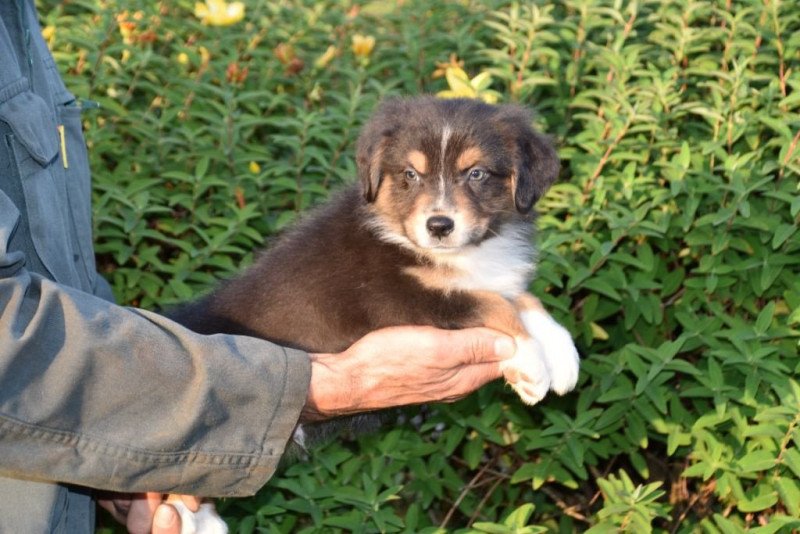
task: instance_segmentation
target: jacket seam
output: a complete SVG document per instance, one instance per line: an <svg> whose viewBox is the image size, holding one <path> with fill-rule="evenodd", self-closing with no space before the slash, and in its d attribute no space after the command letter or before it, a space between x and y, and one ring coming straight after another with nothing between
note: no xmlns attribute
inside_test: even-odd
<svg viewBox="0 0 800 534"><path fill-rule="evenodd" d="M21 77L4 86L0 87L0 104L4 103L22 93L30 90L29 80L25 77Z"/></svg>
<svg viewBox="0 0 800 534"><path fill-rule="evenodd" d="M269 451L265 454L262 449L261 454L251 453L236 453L188 451L172 452L155 452L106 442L91 437L78 435L71 432L46 428L19 421L4 415L0 415L0 431L9 431L22 436L49 441L60 445L69 446L77 450L103 454L111 457L133 461L138 463L175 464L184 464L188 462L195 464L234 468L249 467L256 469L264 462L264 457L273 458Z"/></svg>

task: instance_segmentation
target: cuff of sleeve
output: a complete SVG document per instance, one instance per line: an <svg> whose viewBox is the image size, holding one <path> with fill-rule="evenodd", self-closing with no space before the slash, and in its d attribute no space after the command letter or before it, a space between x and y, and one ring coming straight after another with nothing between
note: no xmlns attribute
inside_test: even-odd
<svg viewBox="0 0 800 534"><path fill-rule="evenodd" d="M311 375L311 362L307 353L297 350L284 348L285 378L283 390L279 396L280 401L277 406L267 406L265 412L269 418L266 422L266 431L263 439L262 460L254 465L249 478L241 487L243 493L254 494L265 484L274 473L298 422L302 410L306 404Z"/></svg>

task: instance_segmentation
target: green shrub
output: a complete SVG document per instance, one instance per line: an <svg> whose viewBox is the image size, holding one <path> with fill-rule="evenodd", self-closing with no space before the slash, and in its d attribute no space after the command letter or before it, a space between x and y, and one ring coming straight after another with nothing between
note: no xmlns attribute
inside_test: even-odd
<svg viewBox="0 0 800 534"><path fill-rule="evenodd" d="M526 409L500 384L492 384L459 403L406 412L406 422L355 442L336 442L314 453L312 461L293 464L252 499L224 501L220 506L235 532L444 532L643 531L772 532L800 529L800 399L798 347L800 340L800 5L777 0L559 1L551 3L441 2L249 1L243 21L227 27L204 26L193 15L194 2L127 2L85 0L67 3L39 2L59 67L73 91L102 105L84 115L95 177L95 228L100 265L122 302L154 308L196 295L251 261L253 251L335 188L354 179L353 142L362 123L383 95L443 91L447 82L432 75L441 64L461 60L470 76L487 72L502 99L536 107L541 128L556 138L564 166L562 179L540 204L541 268L532 289L575 336L584 356L580 385L574 393ZM357 56L350 45L355 34L375 36L375 49Z"/></svg>

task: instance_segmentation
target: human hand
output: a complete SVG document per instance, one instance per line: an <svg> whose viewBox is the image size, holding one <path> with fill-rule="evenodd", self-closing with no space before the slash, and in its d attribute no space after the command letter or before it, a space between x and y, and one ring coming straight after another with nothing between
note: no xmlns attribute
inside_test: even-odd
<svg viewBox="0 0 800 534"><path fill-rule="evenodd" d="M512 338L487 328L473 328L461 330L442 330L430 327L403 326L383 329L368 334L340 354L311 354L312 372L307 404L300 420L315 420L390 407L437 401L451 402L463 397L488 382L501 376L500 362L513 356L516 349Z"/></svg>
<svg viewBox="0 0 800 534"><path fill-rule="evenodd" d="M126 527L131 534L181 534L181 518L174 505L166 503L167 495L154 492L130 494L109 492L103 492L97 498L98 505L107 510L115 519ZM180 496L171 495L170 500L178 497L189 510L196 512L200 505L200 498L186 495Z"/></svg>

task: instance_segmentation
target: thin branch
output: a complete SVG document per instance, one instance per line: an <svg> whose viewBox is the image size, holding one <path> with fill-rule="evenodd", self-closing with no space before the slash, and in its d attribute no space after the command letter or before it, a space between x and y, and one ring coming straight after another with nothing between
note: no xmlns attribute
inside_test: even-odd
<svg viewBox="0 0 800 534"><path fill-rule="evenodd" d="M480 514L481 511L490 497L503 481L503 478L497 478L487 493L483 497L477 506L470 518L467 526L471 527Z"/></svg>
<svg viewBox="0 0 800 534"><path fill-rule="evenodd" d="M447 513L445 517L439 526L439 528L444 529L452 517L467 494L478 485L479 480L494 463L494 458L492 461L488 462L483 466L481 468L463 489Z"/></svg>

